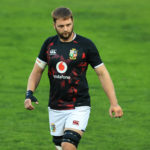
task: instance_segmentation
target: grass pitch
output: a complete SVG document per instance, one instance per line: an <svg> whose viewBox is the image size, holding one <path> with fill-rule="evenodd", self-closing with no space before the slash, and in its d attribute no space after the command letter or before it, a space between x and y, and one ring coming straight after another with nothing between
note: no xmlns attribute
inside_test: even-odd
<svg viewBox="0 0 150 150"><path fill-rule="evenodd" d="M52 20L50 14L53 9L60 6L65 6L71 8L73 12L75 20L75 32L91 39L97 46L104 62L110 73L115 86L119 104L123 107L124 113L124 117L120 119L111 119L108 114L109 104L108 100L103 91L94 71L89 67L87 78L89 83L91 97L92 107L91 117L86 131L79 146L79 150L150 150L149 132L150 128L150 108L149 110L150 102L149 98L150 82L149 78L150 72L150 58L150 33L149 6L150 2L147 0L140 1L134 0L122 0L92 1L88 0L84 1L74 0L66 1L46 0L42 1L38 0L1 0L0 5L0 94L0 150L46 150L55 149L49 134L48 114L47 109L49 85L47 75L47 71L45 71L39 86L35 94L39 100L39 104L34 111L26 111L24 108L24 102L27 80L39 51L42 44L47 37L55 34L52 24Z"/></svg>

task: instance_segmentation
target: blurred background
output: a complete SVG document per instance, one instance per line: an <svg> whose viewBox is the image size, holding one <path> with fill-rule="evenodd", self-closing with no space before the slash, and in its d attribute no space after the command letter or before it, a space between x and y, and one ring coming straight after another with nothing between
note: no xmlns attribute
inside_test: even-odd
<svg viewBox="0 0 150 150"><path fill-rule="evenodd" d="M121 119L110 118L108 113L109 107L109 102L99 82L93 69L89 66L87 75L90 91L92 107L91 115L87 129L79 145L79 150L150 150L150 116L149 118L150 111L150 66L150 13L149 8L150 2L146 0L139 1L135 0L106 0L96 1L88 0L84 1L78 0L75 1L71 0L20 0L1 0L0 3L0 150L55 150L49 131L48 114L47 110L49 90L49 83L47 75L47 68L45 71L39 86L34 94L39 99L39 104L34 111L28 111L24 109L24 101L28 77L33 67L36 58L44 41L50 36L56 34L53 25L51 17L51 11L57 7L63 6L68 7L73 11L74 19L74 30L76 33L91 39L95 43L106 66L109 71L115 86L116 91L119 103L122 107L124 111L124 115Z"/></svg>

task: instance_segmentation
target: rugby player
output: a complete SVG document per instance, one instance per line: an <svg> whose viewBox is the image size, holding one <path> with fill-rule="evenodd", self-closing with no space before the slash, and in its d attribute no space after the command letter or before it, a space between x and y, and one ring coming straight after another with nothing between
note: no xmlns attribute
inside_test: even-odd
<svg viewBox="0 0 150 150"><path fill-rule="evenodd" d="M37 87L40 81L43 72L46 66L48 66L48 75L50 82L50 92L48 108L49 114L49 121L51 133L53 137L53 141L56 147L56 150L76 150L87 125L90 113L90 98L88 85L86 77L86 73L89 63L95 71L110 102L110 106L109 113L111 117L121 117L123 114L122 108L119 105L116 96L113 84L109 74L102 60L96 47L92 41L86 38L75 33L73 29L74 22L72 13L70 9L64 7L60 7L55 9L52 13L53 23L54 21L54 27L58 35L52 36L47 38L44 43L34 65L34 67L29 77L27 88L26 96L24 104L26 109L30 110L34 109L32 102L38 103L37 99L33 94Z"/></svg>

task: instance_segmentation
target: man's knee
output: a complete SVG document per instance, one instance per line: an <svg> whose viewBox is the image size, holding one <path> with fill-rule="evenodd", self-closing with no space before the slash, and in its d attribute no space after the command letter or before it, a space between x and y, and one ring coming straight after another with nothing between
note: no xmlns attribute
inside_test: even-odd
<svg viewBox="0 0 150 150"><path fill-rule="evenodd" d="M62 142L62 146L61 144L62 150L76 150L76 146L70 143L66 142Z"/></svg>
<svg viewBox="0 0 150 150"><path fill-rule="evenodd" d="M76 149L77 148L81 138L81 135L78 133L74 131L70 130L66 130L64 133L62 140L62 147L72 146L73 147Z"/></svg>

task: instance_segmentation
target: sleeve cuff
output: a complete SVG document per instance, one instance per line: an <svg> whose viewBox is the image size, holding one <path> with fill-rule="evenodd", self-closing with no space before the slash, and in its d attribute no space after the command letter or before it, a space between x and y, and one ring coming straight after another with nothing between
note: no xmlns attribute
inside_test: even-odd
<svg viewBox="0 0 150 150"><path fill-rule="evenodd" d="M94 66L94 70L95 69L105 64L103 63L100 64L96 66Z"/></svg>
<svg viewBox="0 0 150 150"><path fill-rule="evenodd" d="M47 64L46 62L38 58L37 57L36 62L40 68L45 69L45 68Z"/></svg>

